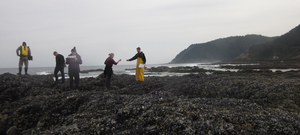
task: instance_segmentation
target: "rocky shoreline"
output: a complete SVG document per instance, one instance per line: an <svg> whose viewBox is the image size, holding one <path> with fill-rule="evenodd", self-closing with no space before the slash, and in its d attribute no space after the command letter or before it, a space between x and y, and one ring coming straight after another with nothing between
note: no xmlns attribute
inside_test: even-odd
<svg viewBox="0 0 300 135"><path fill-rule="evenodd" d="M196 69L198 73L183 76L163 77L146 77L144 82L136 82L134 76L128 75L114 75L112 81L113 88L109 90L104 87L105 81L101 76L94 78L81 78L79 90L70 90L68 87L68 80L63 84L55 84L51 75L18 76L7 73L0 75L0 97L0 134L66 134L300 134L300 119L299 115L300 95L300 82L298 72L280 73L272 73L257 74L249 73L245 76L242 72L234 74L215 74L207 75Z"/></svg>

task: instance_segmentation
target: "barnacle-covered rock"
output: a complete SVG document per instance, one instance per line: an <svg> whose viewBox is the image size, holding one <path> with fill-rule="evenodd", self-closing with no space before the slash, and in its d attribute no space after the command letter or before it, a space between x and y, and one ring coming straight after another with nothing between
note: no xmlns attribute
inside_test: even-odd
<svg viewBox="0 0 300 135"><path fill-rule="evenodd" d="M16 129L15 131L25 134L144 134L300 134L300 119L298 115L300 101L299 84L298 79L273 79L261 77L217 75L194 74L178 77L146 77L144 82L136 82L134 76L126 75L113 75L111 84L113 88L109 89L105 88L105 78L100 76L96 78L84 78L80 79L80 89L75 91L68 88L68 80L63 84L54 84L52 76L18 76L10 74L2 74L0 77L1 98L0 99L0 134L5 134L8 130Z"/></svg>

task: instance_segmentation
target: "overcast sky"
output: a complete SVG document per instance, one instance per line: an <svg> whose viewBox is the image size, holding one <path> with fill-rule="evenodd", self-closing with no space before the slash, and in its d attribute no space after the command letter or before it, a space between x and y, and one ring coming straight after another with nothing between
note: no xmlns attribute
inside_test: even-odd
<svg viewBox="0 0 300 135"><path fill-rule="evenodd" d="M149 1L143 0L60 0L2 0L0 3L0 45L1 49L0 58L0 68L18 67L18 58L16 54L16 50L24 40L31 49L34 60L29 63L29 67L50 67L55 66L55 60L53 55L53 51L57 51L65 56L69 55L72 48L76 46L78 54L81 55L83 62L82 66L102 65L110 52L115 53L115 60L122 59L121 64L134 64L137 62L129 62L125 61L136 54L136 47L141 47L146 56L148 64L155 64L168 63L179 53L190 45L196 43L203 43L220 38L232 36L238 36L250 34L260 34L266 36L279 36L284 34L295 27L300 24L300 0L153 0Z"/></svg>

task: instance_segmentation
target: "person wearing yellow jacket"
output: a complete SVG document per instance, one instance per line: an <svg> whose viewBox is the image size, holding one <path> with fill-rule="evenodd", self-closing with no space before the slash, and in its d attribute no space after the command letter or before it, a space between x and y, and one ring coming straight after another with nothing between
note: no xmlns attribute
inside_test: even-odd
<svg viewBox="0 0 300 135"><path fill-rule="evenodd" d="M135 74L136 80L137 81L144 81L144 66L146 62L146 58L144 53L142 52L140 47L138 47L137 50L137 54L130 59L127 59L127 61L131 61L137 59L136 72L136 76Z"/></svg>
<svg viewBox="0 0 300 135"><path fill-rule="evenodd" d="M19 62L19 70L18 75L21 75L23 63L24 63L25 67L24 70L25 68L25 75L28 75L27 70L28 72L28 60L32 60L31 51L29 47L30 46L27 46L26 42L23 42L21 46L17 48L16 53L18 54L16 55L20 57Z"/></svg>

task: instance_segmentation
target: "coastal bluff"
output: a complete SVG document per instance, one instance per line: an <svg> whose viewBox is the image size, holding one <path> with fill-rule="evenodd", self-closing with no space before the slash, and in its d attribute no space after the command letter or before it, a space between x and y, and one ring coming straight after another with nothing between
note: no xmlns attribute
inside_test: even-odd
<svg viewBox="0 0 300 135"><path fill-rule="evenodd" d="M300 82L298 78L273 78L249 76L239 76L219 74L191 74L182 76L164 77L146 77L144 82L139 82L135 81L135 77L130 75L113 75L111 86L112 90L104 88L105 80L101 75L95 78L81 78L80 83L79 90L70 90L68 78L64 84L55 84L52 75L23 75L19 76L8 73L0 74L0 134L21 134L25 135L40 134L133 134L300 134L300 119L299 115L300 95Z"/></svg>

